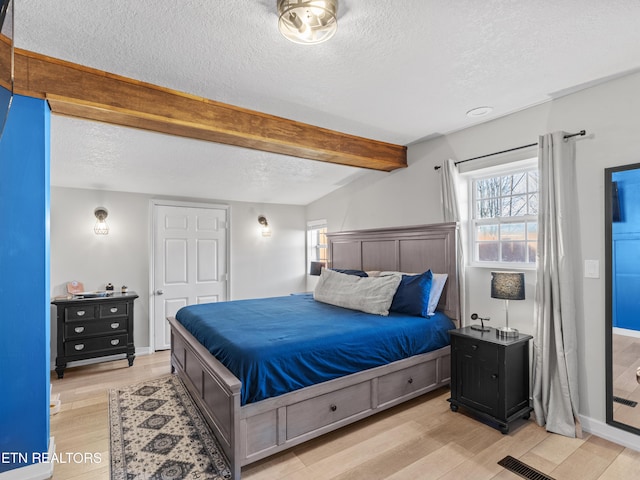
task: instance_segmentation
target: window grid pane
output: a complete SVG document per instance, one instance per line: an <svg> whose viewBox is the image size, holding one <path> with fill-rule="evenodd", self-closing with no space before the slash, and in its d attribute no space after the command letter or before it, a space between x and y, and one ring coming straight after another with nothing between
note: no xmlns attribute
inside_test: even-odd
<svg viewBox="0 0 640 480"><path fill-rule="evenodd" d="M326 238L327 230L326 225L316 225L307 227L308 250L309 262L319 261L327 263L328 258L327 237Z"/></svg>
<svg viewBox="0 0 640 480"><path fill-rule="evenodd" d="M524 170L510 174L486 178L480 178L473 181L473 204L474 257L477 262L500 262L534 264L536 260L537 242L538 184L538 172L534 170Z"/></svg>

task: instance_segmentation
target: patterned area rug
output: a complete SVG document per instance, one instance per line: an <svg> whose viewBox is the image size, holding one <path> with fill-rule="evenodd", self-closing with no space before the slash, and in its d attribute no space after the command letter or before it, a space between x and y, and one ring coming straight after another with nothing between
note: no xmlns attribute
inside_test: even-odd
<svg viewBox="0 0 640 480"><path fill-rule="evenodd" d="M180 379L174 375L167 375L160 378L109 392L109 399L111 463L111 480L214 480L231 479L231 473L221 449Z"/></svg>

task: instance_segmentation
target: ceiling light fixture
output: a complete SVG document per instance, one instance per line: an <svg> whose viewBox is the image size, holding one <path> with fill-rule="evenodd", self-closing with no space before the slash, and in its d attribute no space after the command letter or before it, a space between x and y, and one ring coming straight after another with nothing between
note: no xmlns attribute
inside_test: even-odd
<svg viewBox="0 0 640 480"><path fill-rule="evenodd" d="M313 0L309 1L299 0L278 0L277 5L279 20L278 28L284 37L295 43L308 45L321 43L331 38L337 30L337 20L338 0Z"/></svg>
<svg viewBox="0 0 640 480"><path fill-rule="evenodd" d="M493 111L493 108L489 106L482 106L470 110L466 112L467 117L474 118L483 116L487 115Z"/></svg>

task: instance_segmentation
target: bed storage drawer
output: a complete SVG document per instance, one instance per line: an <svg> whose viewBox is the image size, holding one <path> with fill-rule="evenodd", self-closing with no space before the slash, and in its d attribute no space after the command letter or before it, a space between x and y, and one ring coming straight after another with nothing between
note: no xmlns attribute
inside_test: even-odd
<svg viewBox="0 0 640 480"><path fill-rule="evenodd" d="M296 403L287 407L287 423L286 435L287 441L303 434L313 431L371 409L371 389L370 382L365 382Z"/></svg>
<svg viewBox="0 0 640 480"><path fill-rule="evenodd" d="M437 370L436 362L430 362L417 365L388 374L379 378L378 383L378 400L380 407L386 404L423 390L434 386L437 382Z"/></svg>

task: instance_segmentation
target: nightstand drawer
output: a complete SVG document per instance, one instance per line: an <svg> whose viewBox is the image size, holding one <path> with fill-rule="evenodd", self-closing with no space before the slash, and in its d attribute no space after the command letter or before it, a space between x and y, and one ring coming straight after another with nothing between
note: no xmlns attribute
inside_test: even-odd
<svg viewBox="0 0 640 480"><path fill-rule="evenodd" d="M70 356L110 350L121 350L127 347L127 334L117 335L101 337L73 340L65 343L65 355Z"/></svg>
<svg viewBox="0 0 640 480"><path fill-rule="evenodd" d="M83 338L89 336L108 334L114 334L124 332L126 332L127 326L127 318L122 319L100 320L79 321L69 322L65 322L65 339Z"/></svg>
<svg viewBox="0 0 640 480"><path fill-rule="evenodd" d="M497 366L499 350L492 344L481 340L456 337L452 337L452 346L458 353L478 359L485 362L491 362Z"/></svg>
<svg viewBox="0 0 640 480"><path fill-rule="evenodd" d="M93 305L87 305L85 306L73 306L65 308L65 318L67 321L72 320L80 320L95 319L95 309Z"/></svg>
<svg viewBox="0 0 640 480"><path fill-rule="evenodd" d="M126 316L128 312L127 307L127 303L116 303L104 304L99 306L99 314L100 318L104 318L120 316Z"/></svg>
<svg viewBox="0 0 640 480"><path fill-rule="evenodd" d="M297 403L287 407L287 439L291 439L334 423L360 413L371 409L371 386L369 382L359 384Z"/></svg>

